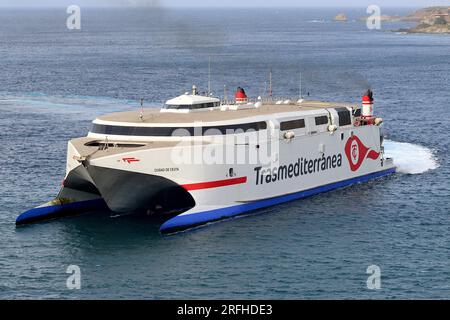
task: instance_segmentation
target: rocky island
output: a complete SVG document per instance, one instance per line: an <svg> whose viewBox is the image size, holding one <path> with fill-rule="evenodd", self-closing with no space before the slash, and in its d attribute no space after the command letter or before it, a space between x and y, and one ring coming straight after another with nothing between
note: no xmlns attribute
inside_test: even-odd
<svg viewBox="0 0 450 320"><path fill-rule="evenodd" d="M347 17L345 13L341 13L337 15L336 15L333 20L333 21L338 22L345 22L347 21Z"/></svg>

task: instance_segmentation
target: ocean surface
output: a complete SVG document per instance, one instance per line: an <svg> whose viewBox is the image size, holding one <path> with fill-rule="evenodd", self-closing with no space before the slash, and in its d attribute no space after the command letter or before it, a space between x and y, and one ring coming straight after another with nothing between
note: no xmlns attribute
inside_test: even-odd
<svg viewBox="0 0 450 320"><path fill-rule="evenodd" d="M307 9L172 10L161 8L128 10L82 9L81 30L67 30L65 9L26 11L0 9L0 298L25 299L172 299L176 298L197 299L235 298L266 299L364 298L375 299L450 298L450 168L449 164L450 90L450 37L441 35L405 34L392 31L411 25L407 23L382 23L382 30L368 30L365 23L352 20L365 15L365 10L346 10L351 20L346 23L331 22L340 9ZM274 94L281 96L298 95L301 72L303 94L311 98L359 103L363 90L370 86L374 92L376 113L385 120L386 152L395 158L400 171L394 176L267 209L254 214L170 236L160 236L157 225L138 218L113 218L103 215L86 215L16 228L15 219L21 212L52 199L57 193L64 175L67 140L87 134L92 119L101 114L121 110L138 110L138 99L143 97L147 106L160 106L163 101L186 91L194 84L205 90L208 82L208 57L211 57L212 89L221 97L225 85L231 90L242 85L251 97L266 93L269 69L273 70ZM78 265L81 270L81 290L69 290L66 286L68 265ZM372 265L381 268L381 289L371 291L367 286L367 268ZM409 10L388 9L383 14L402 14Z"/></svg>

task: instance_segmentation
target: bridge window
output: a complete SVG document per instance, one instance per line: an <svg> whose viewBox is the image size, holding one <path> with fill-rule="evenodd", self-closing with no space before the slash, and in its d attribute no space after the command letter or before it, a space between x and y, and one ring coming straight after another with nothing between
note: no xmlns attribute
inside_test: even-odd
<svg viewBox="0 0 450 320"><path fill-rule="evenodd" d="M212 102L208 103L203 103L188 105L165 105L165 108L168 109L196 109L211 108L220 106L220 102Z"/></svg>
<svg viewBox="0 0 450 320"><path fill-rule="evenodd" d="M336 112L337 111L339 119L339 126L351 125L351 116L350 111L346 108L335 108Z"/></svg>

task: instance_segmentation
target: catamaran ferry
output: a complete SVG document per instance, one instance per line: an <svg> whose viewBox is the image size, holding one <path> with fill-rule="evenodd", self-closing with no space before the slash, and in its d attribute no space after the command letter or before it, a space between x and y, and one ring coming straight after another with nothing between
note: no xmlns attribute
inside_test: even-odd
<svg viewBox="0 0 450 320"><path fill-rule="evenodd" d="M16 221L17 225L106 208L115 214L142 213L156 217L161 221L160 232L171 233L267 207L395 173L393 160L384 156L383 141L380 131L382 120L373 115L373 96L370 90L365 93L361 105L293 99L258 98L250 101L243 88L238 88L233 101L223 101L208 94L200 95L194 85L192 91L170 100L160 109L153 108L103 115L94 120L91 130L87 136L68 141L67 168L63 185L55 200L21 214Z"/></svg>

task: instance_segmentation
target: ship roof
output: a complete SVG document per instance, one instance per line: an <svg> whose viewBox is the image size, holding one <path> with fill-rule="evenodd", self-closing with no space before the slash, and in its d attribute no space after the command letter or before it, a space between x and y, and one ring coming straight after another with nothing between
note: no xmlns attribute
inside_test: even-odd
<svg viewBox="0 0 450 320"><path fill-rule="evenodd" d="M197 112L185 113L172 113L160 112L160 109L152 108L144 109L143 118L141 119L139 110L114 113L103 115L97 118L94 122L108 122L127 123L139 125L162 123L166 124L175 123L212 122L219 121L229 121L261 116L267 116L284 113L304 111L318 111L322 109L330 108L349 107L354 107L355 104L334 102L312 101L308 100L298 104L288 104L264 103L261 107L236 106L232 109L223 110L219 109L207 110Z"/></svg>

